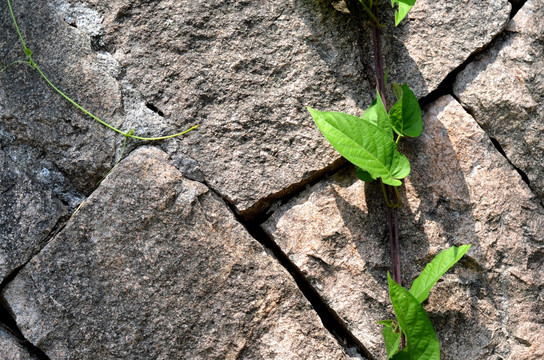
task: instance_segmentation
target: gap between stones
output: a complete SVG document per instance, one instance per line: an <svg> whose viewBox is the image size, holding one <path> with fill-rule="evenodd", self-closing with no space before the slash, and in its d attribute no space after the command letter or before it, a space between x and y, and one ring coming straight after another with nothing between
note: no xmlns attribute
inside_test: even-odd
<svg viewBox="0 0 544 360"><path fill-rule="evenodd" d="M346 349L354 348L361 355L370 360L376 359L363 344L354 336L345 323L332 308L328 305L298 268L272 239L261 226L270 216L273 212L269 211L274 203L282 205L298 195L311 186L350 165L342 157L328 167L316 172L306 179L291 185L277 193L262 199L242 215L231 201L204 182L206 186L224 200L231 210L239 223L243 225L250 235L272 253L277 260L290 274L301 291L311 304L321 320L324 326L339 342ZM496 39L504 32L500 33L486 45L469 56L463 63L448 74L435 90L419 100L420 106L424 108L441 97L447 95L452 96L461 104L453 91L453 84L458 74L465 69L468 64L474 60L476 56L488 47L494 46ZM17 325L15 320L9 311L4 299L0 296L0 324L4 325L19 341L26 350L40 360L50 360L46 354L26 339ZM14 270L0 285L0 294L8 283L12 281L31 259L44 249L47 243L61 231L69 221L69 217L62 217L55 225L45 241L45 245L25 263ZM520 175L523 180L532 190L528 176L511 162L496 139L489 137L496 149L511 165ZM525 4L527 0L509 0L512 7L510 18L511 20ZM145 106L163 118L163 112L153 104L145 102ZM464 110L470 114L469 108ZM73 23L69 25L78 28ZM541 200L540 204L544 207Z"/></svg>
<svg viewBox="0 0 544 360"><path fill-rule="evenodd" d="M18 327L14 319L9 312L4 304L3 299L0 299L0 324L16 338L21 346L25 349L38 360L50 360L50 358L41 350L28 341L24 336ZM2 328L0 325L0 329Z"/></svg>
<svg viewBox="0 0 544 360"><path fill-rule="evenodd" d="M510 3L512 7L510 15L510 19L512 19L517 13L525 4L528 0L509 0Z"/></svg>
<svg viewBox="0 0 544 360"><path fill-rule="evenodd" d="M246 230L252 237L267 249L292 277L301 292L311 304L314 310L320 318L323 325L337 340L342 345L348 354L352 348L365 359L370 360L377 360L356 336L351 332L345 323L341 318L326 302L319 294L302 272L289 258L282 250L280 246L272 240L272 238L261 226L268 216L261 217L261 222L244 219L238 212L237 208L229 201L205 182L204 184L215 194L223 199L234 215L236 219ZM306 186L302 189L299 188L282 199L282 202L287 201L306 189ZM324 175L314 181L316 182L328 175Z"/></svg>
<svg viewBox="0 0 544 360"><path fill-rule="evenodd" d="M40 349L25 338L18 326L15 319L9 309L9 307L2 295L4 289L33 258L40 253L55 236L62 231L69 221L71 216L67 215L59 218L48 235L46 237L44 241L44 245L30 257L30 259L12 271L4 280L0 285L0 326L3 326L11 332L14 337L18 340L20 345L27 350L30 354L35 356L39 360L50 360L50 358Z"/></svg>
<svg viewBox="0 0 544 360"><path fill-rule="evenodd" d="M535 198L544 209L544 203L541 198L537 195L533 188L532 188L530 180L525 172L512 163L508 157L507 156L499 142L494 138L493 137L489 137L489 138L496 149L508 162L512 167L514 169L517 171L521 178L527 185L531 191L534 195Z"/></svg>
<svg viewBox="0 0 544 360"><path fill-rule="evenodd" d="M442 81L437 88L419 100L419 104L422 109L437 100L442 96L449 95L455 98L457 102L461 103L453 91L453 84L459 73L465 69L468 64L474 61L476 57L486 49L496 45L497 41L504 32L504 29L496 35L489 43L478 49L473 53L461 64L450 72ZM512 7L510 15L510 20L512 19L528 0L509 0ZM467 109L465 111L472 115Z"/></svg>
<svg viewBox="0 0 544 360"><path fill-rule="evenodd" d="M267 220L273 212L271 209L277 204L282 205L294 197L298 195L306 189L322 180L328 176L339 171L344 167L349 164L344 158L340 157L329 165L321 169L314 171L312 174L296 183L294 183L277 192L260 199L248 209L244 211L239 211L233 203L233 201L225 196L220 195L228 204L233 206L232 210L246 222L256 223L260 224ZM209 184L205 184L210 188ZM220 193L214 190L218 194Z"/></svg>
<svg viewBox="0 0 544 360"><path fill-rule="evenodd" d="M161 117L164 117L164 113L152 103L146 102L145 104L147 108L156 113Z"/></svg>
<svg viewBox="0 0 544 360"><path fill-rule="evenodd" d="M434 102L443 96L448 95L452 96L463 108L463 109L475 119L476 118L471 109L465 107L453 91L453 85L460 72L464 70L469 63L473 62L478 55L486 49L495 46L499 38L504 32L504 30L499 33L486 45L472 54L460 65L449 73L439 85L436 89L420 99L419 102L422 109ZM531 190L544 208L544 204L536 194L531 186L530 180L525 172L513 164L507 156L499 142L488 134L484 129L495 148L508 162L518 173L523 180ZM523 6L527 0L517 1L513 0L509 0L512 6L510 17L511 20Z"/></svg>
<svg viewBox="0 0 544 360"><path fill-rule="evenodd" d="M30 259L12 271L4 280L0 285L0 327L3 326L18 340L19 344L38 360L50 360L50 358L40 349L25 338L18 326L15 319L9 309L9 307L2 295L4 289L30 261L44 249L47 245L58 233L64 229L70 218L69 216L61 216L45 239L44 244L37 252L30 257Z"/></svg>

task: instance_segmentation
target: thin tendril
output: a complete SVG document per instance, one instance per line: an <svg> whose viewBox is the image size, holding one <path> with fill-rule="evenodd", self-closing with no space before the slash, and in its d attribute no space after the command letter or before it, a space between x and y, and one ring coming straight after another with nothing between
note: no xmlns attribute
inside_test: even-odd
<svg viewBox="0 0 544 360"><path fill-rule="evenodd" d="M36 69L41 76L47 83L50 86L65 99L78 109L98 122L108 128L124 136L140 140L149 141L155 141L173 138L187 133L188 132L198 128L198 124L186 130L172 135L157 137L143 137L132 135L133 131L125 132L107 123L88 111L65 94L52 83L33 60L32 57L32 51L27 48L17 23L11 4L10 0L7 0L8 5L12 19L25 53L28 59L28 62L30 66Z"/></svg>
<svg viewBox="0 0 544 360"><path fill-rule="evenodd" d="M2 68L0 71L0 73L4 72L7 69L12 66L16 64L26 64L30 65L32 64L28 61L20 60L16 60Z"/></svg>
<svg viewBox="0 0 544 360"><path fill-rule="evenodd" d="M15 26L17 32L24 49L27 49L26 45L23 38L17 23L15 17L10 1L11 0L7 0L9 10Z"/></svg>

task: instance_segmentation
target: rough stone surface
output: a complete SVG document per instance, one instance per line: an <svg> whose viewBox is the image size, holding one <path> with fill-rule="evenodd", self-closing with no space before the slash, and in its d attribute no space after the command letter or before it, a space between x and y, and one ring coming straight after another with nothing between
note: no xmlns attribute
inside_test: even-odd
<svg viewBox="0 0 544 360"><path fill-rule="evenodd" d="M0 323L0 353L2 357L2 360L38 360L38 358L31 354L20 342L12 333L10 330L4 327Z"/></svg>
<svg viewBox="0 0 544 360"><path fill-rule="evenodd" d="M371 69L370 31L366 23L363 45L366 57L361 66L354 23L349 14L335 10L330 1L299 0L261 1L123 1L108 2L89 0L85 2L56 0L52 3L64 20L88 36L88 42L104 56L112 56L123 70L113 77L119 81L106 86L112 95L100 97L107 104L90 104L96 109L107 109L99 113L109 116L128 129L134 127L150 134L173 132L197 123L201 125L199 132L164 144L164 149L174 158L191 159L196 162L207 183L232 202L243 215L248 217L265 208L291 188L309 181L338 158L314 126L304 106L359 113L369 104L373 95ZM449 72L464 61L469 55L489 42L506 25L510 8L508 0L453 2L420 0L403 26L388 33L384 40L387 67L391 70L391 80L409 81L419 97L431 92ZM127 87L133 89L156 114L152 116L131 116L123 103ZM385 3L382 13L390 26L394 11ZM76 78L70 87L83 86Z"/></svg>
<svg viewBox="0 0 544 360"><path fill-rule="evenodd" d="M36 149L26 146L12 146L4 147L0 146L0 211L0 283L17 268L25 263L43 247L51 230L68 215L68 210L75 207L82 198L57 169L43 157L43 153Z"/></svg>
<svg viewBox="0 0 544 360"><path fill-rule="evenodd" d="M405 204L400 213L400 232L404 281L408 286L435 254L452 245L473 244L467 256L438 283L425 306L430 315L440 340L443 360L454 359L541 359L544 355L544 320L542 287L544 279L541 269L544 251L544 209L518 174L495 149L485 133L452 97L447 96L430 105L424 116L425 129L421 138L408 141L403 145L413 167L402 194ZM390 266L385 211L379 185L359 182L351 168L317 184L276 211L264 226L289 257L308 277L314 286L347 323L368 348L378 352L382 349L381 326L374 321L391 318L387 289L386 272Z"/></svg>
<svg viewBox="0 0 544 360"><path fill-rule="evenodd" d="M112 165L115 148L113 133L80 112L50 88L40 76L26 65L15 65L0 74L0 140L1 144L25 144L42 150L45 157L67 176L80 191L88 194L96 187L96 183L104 176ZM47 1L17 1L12 4L27 46L33 51L34 59L53 83L75 100L99 116L110 116L121 110L121 92L108 64L101 55L92 50L90 38L84 33L64 22ZM3 35L0 39L0 60L4 64L24 59L23 51L9 14L6 2L0 3L0 31ZM119 118L114 116L111 122L119 126Z"/></svg>
<svg viewBox="0 0 544 360"><path fill-rule="evenodd" d="M3 295L24 336L53 359L351 359L332 336L323 328L319 319L290 277L257 242L248 235L224 203L203 184L185 179L168 159L168 155L156 148L144 147L133 152L94 192L67 225L5 288Z"/></svg>
<svg viewBox="0 0 544 360"><path fill-rule="evenodd" d="M36 61L57 86L101 118L126 131L134 127L141 136L165 135L197 123L201 128L190 135L158 144L168 155L153 149L136 150L97 190L97 182L108 172L121 148L123 139L80 113L46 85L36 72L24 65L12 66L0 75L0 271L2 280L37 254L2 291L24 335L54 359L77 358L189 358L338 359L349 358L324 329L287 274L246 234L222 201L201 183L211 186L248 219L278 199L342 163L314 125L304 106L361 114L374 95L369 23L357 35L355 23L339 0L183 1L16 0L12 3L22 31ZM443 99L432 108L438 119L423 138L409 143L414 170L405 195L409 204L402 215L402 237L409 246L404 255L406 281L411 280L434 254L449 244L474 243L472 254L439 284L426 305L439 329L446 359L534 359L542 357L542 295L535 289L542 288L542 208L513 170L503 161L471 119L450 99ZM382 347L376 320L390 316L384 278L388 264L383 225L379 188L358 184L350 172L322 182L280 211L265 225L369 348ZM383 45L391 81L408 82L419 97L426 95L471 54L486 46L507 24L510 6L507 0L469 1L420 0L400 27L392 29L393 11L385 0L380 14L387 24ZM506 143L502 144L513 162L527 173L539 195L541 112L542 3L530 0L487 54L495 63L470 65L462 76L475 78L486 67L493 68L511 43L516 45L510 62L493 74L500 88L517 81L503 110L523 116L531 131L518 135L519 123L505 128L528 143L518 159ZM0 60L4 65L24 57L4 0L0 2ZM494 114L494 103L480 109L477 101L487 104L487 89L472 106L467 88L458 94L475 115ZM40 252L58 226L84 197L93 194L66 228ZM517 70L516 79L501 77L511 69ZM128 141L127 154L142 145ZM367 57L359 59L358 41ZM482 122L489 134L503 141ZM294 244L290 236L308 243Z"/></svg>
<svg viewBox="0 0 544 360"><path fill-rule="evenodd" d="M543 55L544 51L544 2L539 0L526 2L510 23L505 34L491 47L470 64L459 75L454 86L455 93L465 107L469 109L481 126L487 131L489 135L497 140L512 163L526 174L534 191L544 200L544 61Z"/></svg>
<svg viewBox="0 0 544 360"><path fill-rule="evenodd" d="M417 97L421 97L436 89L439 84L443 81L445 76L460 65L472 54L483 48L507 26L511 7L507 0L471 0L462 2L446 0L418 0L408 15L398 28L394 29L393 17L389 17L391 23L387 25L386 33L383 39L384 48L387 58L386 66L390 69L390 77L393 81L402 82L407 82L414 91ZM390 1L383 1L382 14L391 13ZM370 45L366 51L372 53Z"/></svg>

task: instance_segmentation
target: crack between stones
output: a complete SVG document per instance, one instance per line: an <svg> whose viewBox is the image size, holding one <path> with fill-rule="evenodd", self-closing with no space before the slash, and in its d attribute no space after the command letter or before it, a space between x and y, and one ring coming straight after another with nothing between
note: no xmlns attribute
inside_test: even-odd
<svg viewBox="0 0 544 360"><path fill-rule="evenodd" d="M164 117L164 113L155 105L154 104L149 102L145 102L146 107L152 111L157 114L161 117Z"/></svg>
<svg viewBox="0 0 544 360"><path fill-rule="evenodd" d="M509 0L509 4L510 3L512 7L510 15L510 19L514 18L515 16L518 12L525 4L528 0Z"/></svg>
<svg viewBox="0 0 544 360"><path fill-rule="evenodd" d="M458 75L485 50L496 45L497 40L505 31L504 29L496 35L490 42L474 52L462 63L448 74L440 83L437 88L425 96L419 99L419 104L422 109L426 107L445 95L449 95L456 99L456 101L462 105L461 101L459 99L455 94L453 90L453 85Z"/></svg>
<svg viewBox="0 0 544 360"><path fill-rule="evenodd" d="M241 211L234 205L232 200L216 192L220 196L229 204L237 216L238 216L245 222L249 222L261 224L269 218L273 212L271 210L275 204L282 205L302 192L308 187L314 185L328 176L339 171L345 166L349 164L342 156L332 163L321 169L313 172L310 176L288 186L277 192L259 199L256 203L246 210Z"/></svg>
<svg viewBox="0 0 544 360"><path fill-rule="evenodd" d="M29 341L25 338L20 329L18 328L15 320L9 311L2 296L0 299L0 328L4 327L6 329L16 338L19 344L38 360L50 360L50 358L40 349L34 345Z"/></svg>
<svg viewBox="0 0 544 360"><path fill-rule="evenodd" d="M431 104L443 96L448 95L453 97L463 108L463 109L475 119L476 117L471 110L464 106L460 99L456 95L453 90L453 85L458 75L465 69L467 65L474 61L477 56L487 49L493 47L504 32L506 31L504 29L499 33L486 45L472 54L460 65L449 73L439 85L438 87L427 95L418 100L422 109ZM544 203L536 193L531 185L530 180L525 172L511 162L497 139L494 138L486 132L488 136L495 148L518 173L522 179L527 185L535 196L540 205L544 207ZM510 0L512 7L512 11L510 17L511 20L523 6L527 0L516 2Z"/></svg>
<svg viewBox="0 0 544 360"><path fill-rule="evenodd" d="M511 162L507 155L498 141L498 140L488 135L488 136L495 148L506 160L512 167L520 176L524 183L528 186L535 198L544 209L544 203L536 193L534 189L531 185L530 179L526 173L521 169Z"/></svg>
<svg viewBox="0 0 544 360"><path fill-rule="evenodd" d="M363 359L376 360L374 356L355 335L351 332L346 324L336 312L326 302L299 268L295 265L266 231L261 226L273 213L271 209L273 204L282 205L303 192L309 187L350 165L344 158L339 158L330 165L314 173L309 177L297 183L291 185L278 192L263 199L251 208L245 212L240 212L231 199L225 196L215 189L205 180L199 181L225 202L235 217L236 221L242 225L254 240L260 243L291 276L295 282L298 288L309 302L321 321L324 327L338 342L348 354L353 348Z"/></svg>
<svg viewBox="0 0 544 360"><path fill-rule="evenodd" d="M43 241L43 245L39 247L39 249L25 262L17 267L6 276L4 280L0 284L0 294L2 294L5 288L18 274L33 258L40 254L43 250L53 238L65 228L70 219L70 215L64 215L59 218L49 233Z"/></svg>
<svg viewBox="0 0 544 360"><path fill-rule="evenodd" d="M353 348L363 359L370 360L377 360L372 354L356 336L351 332L346 324L341 318L325 301L302 272L289 258L267 232L261 226L268 216L262 216L251 219L244 218L239 212L235 205L210 186L205 180L203 184L207 186L211 191L224 200L238 222L243 226L253 239L260 243L291 276L304 296L310 303L327 331L331 333L348 354ZM288 193L280 200L287 201L301 192L305 190L307 184L298 188L294 191ZM332 171L328 171L312 180L316 183L326 177ZM342 161L340 168L346 165L345 161Z"/></svg>
<svg viewBox="0 0 544 360"><path fill-rule="evenodd" d="M10 310L10 307L3 297L3 293L5 288L33 258L39 255L51 240L59 233L63 230L70 220L70 216L61 216L58 220L44 240L43 245L27 261L13 270L0 284L0 327L2 325L10 331L18 340L21 346L23 346L29 353L33 355L39 360L50 360L50 358L40 349L25 338L18 326L14 316Z"/></svg>

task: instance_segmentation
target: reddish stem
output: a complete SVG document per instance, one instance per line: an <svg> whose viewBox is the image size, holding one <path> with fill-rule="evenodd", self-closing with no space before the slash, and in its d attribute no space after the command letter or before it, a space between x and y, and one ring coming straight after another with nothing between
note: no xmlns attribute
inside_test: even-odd
<svg viewBox="0 0 544 360"><path fill-rule="evenodd" d="M388 228L389 236L391 259L392 276L395 281L402 287L401 273L400 252L398 216L398 210L396 207L392 209L388 205L387 214ZM373 45L375 72L376 85L381 97L385 108L387 109L386 95L385 90L385 75L382 50L381 47L381 31L375 22L371 21L372 25ZM375 3L371 10L375 17L378 18L378 9ZM406 340L404 334L402 334L400 348L404 348L406 345ZM396 196L396 192L392 191L395 202L396 205L398 200ZM392 189L390 186L387 186L388 190L386 196L388 196ZM391 215L393 211L393 220L392 222Z"/></svg>
<svg viewBox="0 0 544 360"><path fill-rule="evenodd" d="M381 32L379 28L374 21L371 21L372 25L373 44L375 71L376 86L379 92L383 102L385 108L387 109L387 106L385 92L385 76L382 51L381 48ZM377 7L375 4L372 8L372 11L376 18L378 18L378 12Z"/></svg>
<svg viewBox="0 0 544 360"><path fill-rule="evenodd" d="M394 224L394 241L395 239L394 247L395 259L397 282L402 287L401 272L400 251L399 236L398 231L399 233L398 218L398 208L394 208L393 210Z"/></svg>
<svg viewBox="0 0 544 360"><path fill-rule="evenodd" d="M394 236L392 224L392 210L388 205L387 207L387 221L388 225L389 243L390 247L391 269L391 273L394 280L397 281L397 275L395 265L395 257Z"/></svg>

